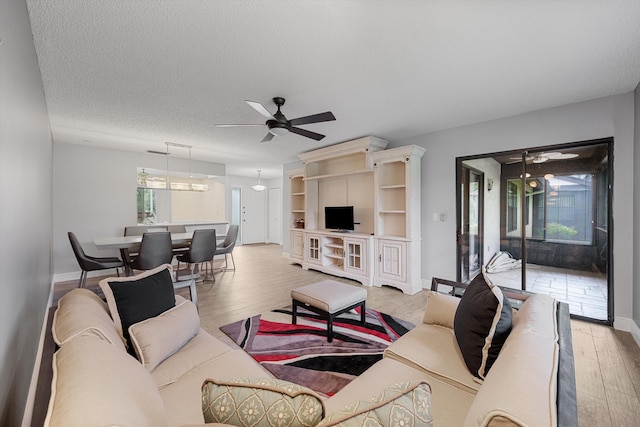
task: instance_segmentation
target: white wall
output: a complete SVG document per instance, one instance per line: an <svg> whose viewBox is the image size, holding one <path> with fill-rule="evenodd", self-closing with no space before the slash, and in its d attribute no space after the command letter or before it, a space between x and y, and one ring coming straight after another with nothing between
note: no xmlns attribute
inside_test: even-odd
<svg viewBox="0 0 640 427"><path fill-rule="evenodd" d="M52 145L47 109L25 1L1 1L0 6L0 36L4 42L0 45L0 291L2 295L0 299L0 426L20 426L27 398L51 284L51 262L50 253L52 234L51 211L51 171Z"/></svg>
<svg viewBox="0 0 640 427"><path fill-rule="evenodd" d="M633 268L634 252L633 232L634 226L633 186L634 164L634 93L622 94L501 119L418 136L390 143L390 147L414 144L425 147L427 151L422 160L422 232L423 236L422 253L423 263L422 278L427 284L431 277L455 278L456 267L455 224L455 157L531 147L582 141L614 136L614 174L613 215L614 229L613 264L615 327L629 331L633 312L634 281ZM434 222L430 220L430 212L443 212L446 216L446 222ZM635 293L640 292L636 284Z"/></svg>
<svg viewBox="0 0 640 427"><path fill-rule="evenodd" d="M634 159L634 195L633 200L635 225L633 234L634 238L633 267L634 265L633 286L634 291L633 298L633 318L636 326L632 328L636 342L640 343L640 83L636 88L634 93L635 109L635 125L634 140L635 144Z"/></svg>
<svg viewBox="0 0 640 427"><path fill-rule="evenodd" d="M211 179L209 180L200 180L199 183L206 183L208 186L208 191L201 192L189 191L171 191L171 218L170 222L187 222L210 221L225 221L226 190L224 184Z"/></svg>
<svg viewBox="0 0 640 427"><path fill-rule="evenodd" d="M53 195L55 202L53 213L53 266L56 280L74 278L63 276L64 273L77 272L78 278L80 269L75 259L68 240L67 231L74 231L88 254L101 256L120 255L114 251L98 251L92 243L92 238L122 235L124 226L135 225L137 221L136 203L137 167L162 169L166 167L166 157L158 155L98 148L86 145L70 144L55 139L53 154ZM224 176L226 167L222 164L205 162L193 160L191 166L194 173ZM187 172L190 167L187 159L172 159L171 170Z"/></svg>

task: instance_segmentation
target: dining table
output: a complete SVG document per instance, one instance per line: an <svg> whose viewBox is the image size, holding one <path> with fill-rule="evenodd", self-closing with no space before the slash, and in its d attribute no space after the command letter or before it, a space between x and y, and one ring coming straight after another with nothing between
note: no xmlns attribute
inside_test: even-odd
<svg viewBox="0 0 640 427"><path fill-rule="evenodd" d="M131 254L137 253L142 239L142 235L133 235L131 236L123 236L96 238L92 239L94 244L98 249L117 249L120 251L121 257L125 265L125 275L131 275L132 271L131 266ZM188 248L193 236L193 231L188 232L171 233L172 246L174 250Z"/></svg>

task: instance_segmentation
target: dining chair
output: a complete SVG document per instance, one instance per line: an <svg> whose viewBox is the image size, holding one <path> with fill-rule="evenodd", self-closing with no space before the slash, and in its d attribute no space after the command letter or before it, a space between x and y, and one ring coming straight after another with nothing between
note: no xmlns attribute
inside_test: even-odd
<svg viewBox="0 0 640 427"><path fill-rule="evenodd" d="M143 234L137 256L131 261L130 268L134 270L149 270L164 264L171 264L173 257L171 234L167 231L162 232L148 232Z"/></svg>
<svg viewBox="0 0 640 427"><path fill-rule="evenodd" d="M132 236L143 235L146 231L147 233L147 227L145 226L125 226L123 235L126 236Z"/></svg>
<svg viewBox="0 0 640 427"><path fill-rule="evenodd" d="M225 261L223 271L230 270L235 271L235 261L233 257L233 251L237 241L239 226L237 225L230 225L225 238L223 242L216 247L215 255L225 255ZM228 268L228 261L227 256L230 255L233 266L233 269Z"/></svg>
<svg viewBox="0 0 640 427"><path fill-rule="evenodd" d="M93 257L86 254L76 236L73 232L68 232L68 236L73 251L79 265L82 270L78 285L78 287L82 288L86 287L86 280L88 272L115 268L118 276L120 276L119 269L124 267L124 262L120 259L116 257Z"/></svg>
<svg viewBox="0 0 640 427"><path fill-rule="evenodd" d="M195 273L195 267L199 264L213 261L216 250L216 229L203 229L201 230L195 230L188 251L184 254L177 256L178 266L176 273L176 282L179 282L180 263L183 262L188 264L191 272L190 278L193 278Z"/></svg>
<svg viewBox="0 0 640 427"><path fill-rule="evenodd" d="M184 254L188 252L189 248L188 244L181 243L173 244L173 255L177 257ZM169 225L166 230L172 233L186 233L186 225Z"/></svg>

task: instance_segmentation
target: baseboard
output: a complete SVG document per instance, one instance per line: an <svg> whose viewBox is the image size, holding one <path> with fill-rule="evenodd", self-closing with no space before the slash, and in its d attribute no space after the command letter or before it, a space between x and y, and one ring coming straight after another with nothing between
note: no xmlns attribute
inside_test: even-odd
<svg viewBox="0 0 640 427"><path fill-rule="evenodd" d="M33 413L33 409L35 402L35 398L39 376L40 367L42 362L42 357L47 326L49 309L52 305L54 285L53 279L50 286L50 291L43 317L43 321L36 357L34 364L29 390L22 420L22 427L27 427L31 426Z"/></svg>
<svg viewBox="0 0 640 427"><path fill-rule="evenodd" d="M78 281L81 275L81 271L76 271L72 272L54 274L53 278L53 282L57 282L70 281L74 280ZM116 275L116 269L107 269L105 270L101 270L90 272L89 271L87 277L96 277L108 275Z"/></svg>
<svg viewBox="0 0 640 427"><path fill-rule="evenodd" d="M638 346L639 348L640 346L640 327L634 322L636 321L631 321L631 325L630 332L635 341Z"/></svg>

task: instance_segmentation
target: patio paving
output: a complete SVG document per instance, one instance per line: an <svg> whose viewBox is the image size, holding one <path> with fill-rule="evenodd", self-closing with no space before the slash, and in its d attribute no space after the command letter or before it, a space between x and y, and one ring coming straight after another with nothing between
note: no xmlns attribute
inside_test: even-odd
<svg viewBox="0 0 640 427"><path fill-rule="evenodd" d="M607 320L607 279L602 273L596 272L574 270L531 264L527 264L527 291L538 293L548 294L560 301L568 303L570 307L570 313L598 320ZM517 269L496 273L490 273L489 277L494 284L512 288L521 289L521 269Z"/></svg>

